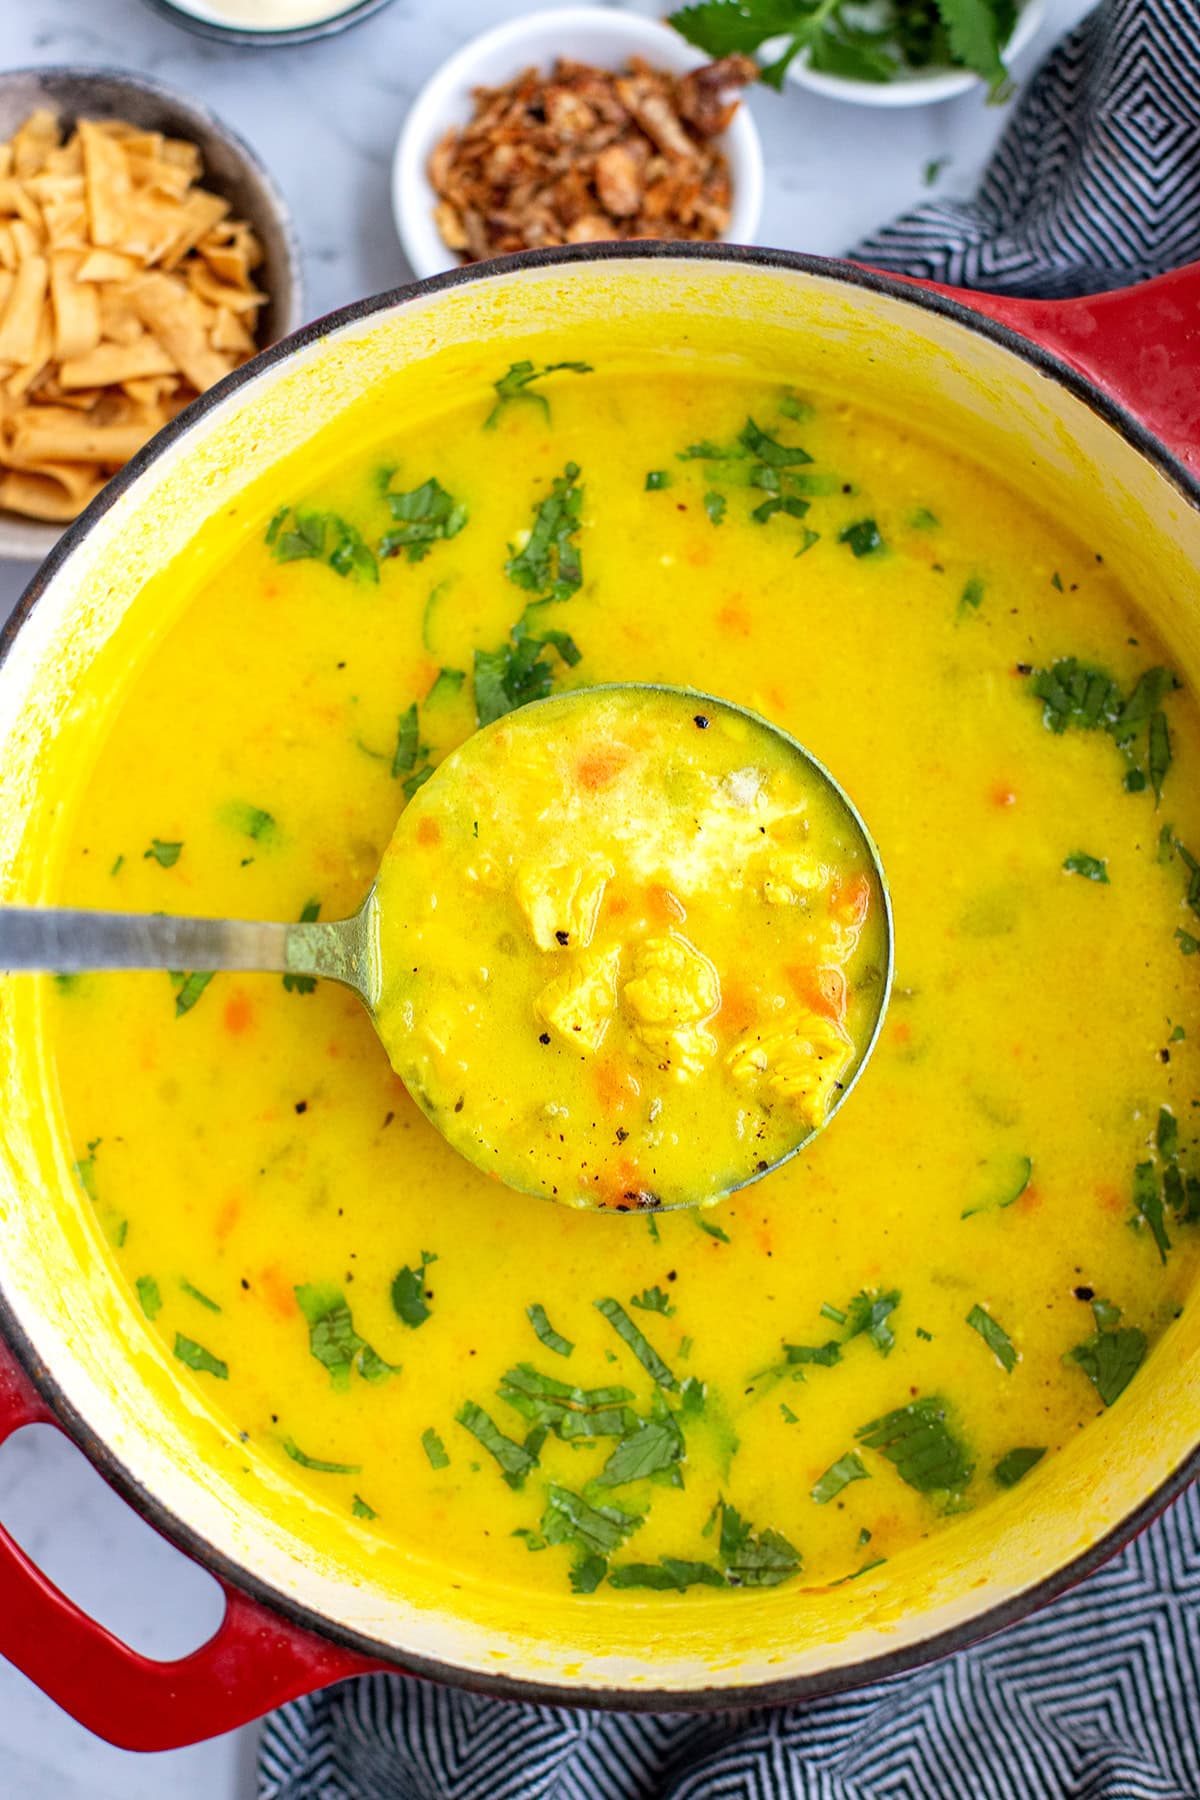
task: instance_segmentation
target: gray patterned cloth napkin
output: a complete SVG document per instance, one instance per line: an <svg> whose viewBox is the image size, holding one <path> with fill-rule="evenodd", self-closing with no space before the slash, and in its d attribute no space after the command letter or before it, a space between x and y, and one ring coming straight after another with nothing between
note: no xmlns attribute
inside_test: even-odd
<svg viewBox="0 0 1200 1800"><path fill-rule="evenodd" d="M1102 292L1147 278L1200 257L1200 0L1105 0L1053 52L1022 94L973 201L931 200L867 238L849 253L855 259L886 270L1002 294L1052 298Z"/></svg>
<svg viewBox="0 0 1200 1800"><path fill-rule="evenodd" d="M268 1720L259 1761L259 1800L1200 1800L1200 1492L1193 1487L1114 1561L1025 1622L922 1670L804 1705L698 1717L578 1711L487 1699L399 1676L365 1677L292 1703ZM878 267L1004 293L1056 297L1120 287L1200 255L1200 0L1107 0L1054 51L1021 97L974 202L931 201L860 244L853 255Z"/></svg>

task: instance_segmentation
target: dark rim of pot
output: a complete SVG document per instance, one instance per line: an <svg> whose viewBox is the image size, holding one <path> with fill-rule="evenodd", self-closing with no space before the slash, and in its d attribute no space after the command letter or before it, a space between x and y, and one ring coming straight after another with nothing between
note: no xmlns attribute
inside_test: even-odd
<svg viewBox="0 0 1200 1800"><path fill-rule="evenodd" d="M172 0L143 0L153 11L170 22L195 34L228 45L259 49L301 45L336 35L363 21L391 4L391 0L356 0L332 15L303 26L287 27L276 30L242 26L197 17Z"/></svg>
<svg viewBox="0 0 1200 1800"><path fill-rule="evenodd" d="M125 1500L167 1538L228 1585L248 1595L283 1620L396 1670L440 1681L467 1691L518 1701L628 1711L715 1711L809 1700L904 1673L957 1651L1012 1624L1090 1574L1139 1532L1200 1474L1200 1444L1146 1499L1091 1547L1011 1598L921 1641L824 1672L755 1683L687 1689L573 1687L507 1674L490 1674L403 1652L299 1604L211 1545L136 1480L63 1395L53 1374L41 1363L0 1286L0 1332L69 1435ZM0 635L0 664L39 597L94 524L156 459L229 395L290 356L339 330L413 300L523 268L554 268L594 262L689 260L736 264L830 279L940 315L990 339L1071 393L1124 439L1174 485L1188 505L1200 511L1200 484L1148 429L1073 368L1033 341L952 299L855 264L778 250L728 245L635 242L536 251L464 267L357 302L308 325L258 355L190 404L117 474L66 532L32 579Z"/></svg>

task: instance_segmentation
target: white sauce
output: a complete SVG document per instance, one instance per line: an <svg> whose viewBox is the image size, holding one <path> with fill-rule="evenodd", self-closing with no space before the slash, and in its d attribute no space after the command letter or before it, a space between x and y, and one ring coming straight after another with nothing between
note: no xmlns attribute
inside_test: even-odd
<svg viewBox="0 0 1200 1800"><path fill-rule="evenodd" d="M208 22L238 26L270 32L317 23L348 11L354 0L173 0L173 4L181 11Z"/></svg>

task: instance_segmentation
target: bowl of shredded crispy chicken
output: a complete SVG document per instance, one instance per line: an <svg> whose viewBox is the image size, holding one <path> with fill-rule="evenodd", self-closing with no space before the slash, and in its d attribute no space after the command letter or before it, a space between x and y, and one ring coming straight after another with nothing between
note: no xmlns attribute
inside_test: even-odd
<svg viewBox="0 0 1200 1800"><path fill-rule="evenodd" d="M413 272L420 278L463 264L524 250L575 243L645 239L754 242L761 204L762 160L757 130L741 98L758 71L751 59L734 55L708 63L667 27L645 17L596 6L538 12L494 29L466 45L431 78L408 115L397 147L393 171L393 204L398 231Z"/></svg>

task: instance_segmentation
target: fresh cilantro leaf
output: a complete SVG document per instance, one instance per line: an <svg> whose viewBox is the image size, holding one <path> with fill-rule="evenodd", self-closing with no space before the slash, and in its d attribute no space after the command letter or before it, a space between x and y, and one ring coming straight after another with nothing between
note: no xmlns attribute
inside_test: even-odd
<svg viewBox="0 0 1200 1800"><path fill-rule="evenodd" d="M722 1500L719 1546L719 1559L727 1582L730 1586L751 1587L769 1587L777 1585L800 1571L801 1556L783 1535L772 1529L756 1532L734 1509Z"/></svg>
<svg viewBox="0 0 1200 1800"><path fill-rule="evenodd" d="M378 564L375 554L356 528L347 521L335 515L329 515L333 539L328 558L328 565L335 573L344 578L352 574L376 585L379 580Z"/></svg>
<svg viewBox="0 0 1200 1800"><path fill-rule="evenodd" d="M966 1318L966 1323L980 1335L996 1357L1006 1372L1011 1373L1018 1361L1018 1353L1004 1328L983 1308L976 1303Z"/></svg>
<svg viewBox="0 0 1200 1800"><path fill-rule="evenodd" d="M182 841L168 842L153 837L149 848L144 852L143 860L154 859L162 868L171 868L178 862L183 846Z"/></svg>
<svg viewBox="0 0 1200 1800"><path fill-rule="evenodd" d="M850 1452L838 1459L821 1475L811 1490L811 1498L817 1505L825 1505L838 1496L847 1485L857 1480L869 1478L869 1472L856 1452Z"/></svg>
<svg viewBox="0 0 1200 1800"><path fill-rule="evenodd" d="M1122 1316L1122 1309L1114 1303L1104 1298L1095 1298L1092 1303L1092 1310L1097 1329L1102 1332L1115 1329Z"/></svg>
<svg viewBox="0 0 1200 1800"><path fill-rule="evenodd" d="M528 1363L521 1363L505 1372L497 1392L499 1397L537 1427L550 1431L567 1441L606 1436L622 1438L629 1429L632 1416L627 1405L634 1398L631 1390L620 1385L586 1390L544 1374Z"/></svg>
<svg viewBox="0 0 1200 1800"><path fill-rule="evenodd" d="M727 505L726 496L715 490L710 490L704 494L703 504L710 522L715 526L719 526L723 521L726 513Z"/></svg>
<svg viewBox="0 0 1200 1800"><path fill-rule="evenodd" d="M543 1306L538 1302L527 1308L527 1315L536 1334L542 1343L549 1349L560 1356L568 1357L572 1354L575 1345L553 1329Z"/></svg>
<svg viewBox="0 0 1200 1800"><path fill-rule="evenodd" d="M195 1341L177 1332L174 1341L174 1355L194 1371L207 1373L219 1379L228 1379L228 1365Z"/></svg>
<svg viewBox="0 0 1200 1800"><path fill-rule="evenodd" d="M169 977L176 990L175 1001L175 1015L177 1019L189 1012L196 1004L213 978L213 972L188 973L172 971Z"/></svg>
<svg viewBox="0 0 1200 1800"><path fill-rule="evenodd" d="M948 156L941 156L927 161L923 167L922 174L923 185L928 188L935 186L944 170L950 165L953 159Z"/></svg>
<svg viewBox="0 0 1200 1800"><path fill-rule="evenodd" d="M658 1286L644 1289L641 1295L631 1297L630 1304L640 1309L659 1313L667 1317L673 1316L676 1309L670 1304L668 1295Z"/></svg>
<svg viewBox="0 0 1200 1800"><path fill-rule="evenodd" d="M940 528L940 520L931 510L925 507L918 507L909 514L906 521L911 528L922 531L936 530Z"/></svg>
<svg viewBox="0 0 1200 1800"><path fill-rule="evenodd" d="M1170 1108L1164 1105L1160 1107L1155 1136L1156 1148L1159 1156L1165 1159L1173 1158L1178 1152L1178 1122L1175 1115Z"/></svg>
<svg viewBox="0 0 1200 1800"><path fill-rule="evenodd" d="M417 704L413 702L399 718L396 746L391 763L391 774L393 779L398 779L401 774L411 771L414 767L417 758L419 729Z"/></svg>
<svg viewBox="0 0 1200 1800"><path fill-rule="evenodd" d="M426 706L438 704L454 697L462 688L466 678L464 669L441 667L425 699Z"/></svg>
<svg viewBox="0 0 1200 1800"><path fill-rule="evenodd" d="M653 1379L661 1387L671 1391L679 1385L672 1372L636 1325L615 1299L606 1298L593 1303L627 1345Z"/></svg>
<svg viewBox="0 0 1200 1800"><path fill-rule="evenodd" d="M960 596L959 607L960 612L967 610L978 610L985 595L985 583L978 576L972 576L966 583Z"/></svg>
<svg viewBox="0 0 1200 1800"><path fill-rule="evenodd" d="M831 1340L820 1346L811 1346L785 1343L783 1346L787 1364L800 1365L815 1365L825 1367L835 1366L841 1359L841 1349L837 1342Z"/></svg>
<svg viewBox="0 0 1200 1800"><path fill-rule="evenodd" d="M594 1592L603 1580L609 1568L606 1559L596 1553L589 1553L582 1557L572 1568L569 1573L570 1584L573 1591L579 1594L588 1594Z"/></svg>
<svg viewBox="0 0 1200 1800"><path fill-rule="evenodd" d="M364 1500L357 1494L353 1494L351 1510L354 1517L369 1521L377 1519L379 1514Z"/></svg>
<svg viewBox="0 0 1200 1800"><path fill-rule="evenodd" d="M645 491L659 491L669 488L672 484L671 476L668 470L652 470L647 473L644 485Z"/></svg>
<svg viewBox="0 0 1200 1800"><path fill-rule="evenodd" d="M802 519L809 510L809 502L800 498L775 496L768 499L751 510L750 517L753 523L765 524L777 514L782 513L786 516Z"/></svg>
<svg viewBox="0 0 1200 1800"><path fill-rule="evenodd" d="M780 1411L786 1424L794 1424L798 1422L798 1417L786 1403L780 1402Z"/></svg>
<svg viewBox="0 0 1200 1800"><path fill-rule="evenodd" d="M285 991L301 994L308 994L316 990L317 982L316 977L288 973L281 978ZM319 919L321 904L317 899L311 898L304 903L299 916L299 923L314 923Z"/></svg>
<svg viewBox="0 0 1200 1800"><path fill-rule="evenodd" d="M857 559L879 551L883 548L883 540L874 518L864 518L844 528L838 535L838 542L848 546Z"/></svg>
<svg viewBox="0 0 1200 1800"><path fill-rule="evenodd" d="M1121 1327L1100 1330L1068 1353L1066 1359L1078 1365L1096 1388L1105 1407L1113 1405L1140 1367L1146 1355L1148 1346L1145 1334L1137 1328Z"/></svg>
<svg viewBox="0 0 1200 1800"><path fill-rule="evenodd" d="M1153 1164L1146 1160L1135 1167L1133 1178L1133 1204L1136 1218L1144 1219L1150 1229L1162 1263L1166 1263L1171 1246L1164 1219L1163 1196L1158 1176Z"/></svg>
<svg viewBox="0 0 1200 1800"><path fill-rule="evenodd" d="M728 1584L721 1571L704 1562L663 1556L657 1563L637 1563L619 1564L609 1570L609 1585L617 1589L647 1589L659 1591L683 1591L694 1585L724 1587Z"/></svg>
<svg viewBox="0 0 1200 1800"><path fill-rule="evenodd" d="M699 1213L694 1212L690 1214L698 1228L711 1237L725 1244L730 1244L731 1240L726 1232L720 1227L703 1218Z"/></svg>
<svg viewBox="0 0 1200 1800"><path fill-rule="evenodd" d="M643 1523L643 1516L612 1505L592 1506L582 1496L562 1486L551 1484L548 1490L548 1505L541 1521L541 1531L548 1545L574 1541L584 1549L608 1557Z"/></svg>
<svg viewBox="0 0 1200 1800"><path fill-rule="evenodd" d="M802 447L784 445L761 429L750 416L739 435L739 442L748 454L771 467L782 468L811 463L813 459Z"/></svg>
<svg viewBox="0 0 1200 1800"><path fill-rule="evenodd" d="M431 1467L435 1471L449 1466L450 1458L438 1433L432 1426L422 1432L421 1443Z"/></svg>
<svg viewBox="0 0 1200 1800"><path fill-rule="evenodd" d="M820 1309L820 1316L828 1319L839 1326L847 1323L847 1314L829 1303L823 1303Z"/></svg>
<svg viewBox="0 0 1200 1800"><path fill-rule="evenodd" d="M555 478L549 495L536 506L533 524L526 544L519 552L511 550L504 569L511 580L524 590L558 601L566 600L581 587L583 576L578 546L574 541L580 532L583 496L578 465L568 462L562 476Z"/></svg>
<svg viewBox="0 0 1200 1800"><path fill-rule="evenodd" d="M411 1328L416 1329L430 1317L431 1311L424 1292L426 1269L438 1259L436 1254L422 1250L419 1267L415 1270L406 1264L394 1279L391 1290L392 1305L400 1319Z"/></svg>
<svg viewBox="0 0 1200 1800"><path fill-rule="evenodd" d="M1176 928L1174 935L1180 946L1182 954L1189 956L1196 954L1200 949L1200 940L1181 928Z"/></svg>
<svg viewBox="0 0 1200 1800"><path fill-rule="evenodd" d="M484 422L484 429L494 429L507 406L516 402L528 402L540 407L548 422L550 415L549 403L543 394L531 390L534 384L556 372L565 371L583 375L594 372L591 365L575 360L546 365L539 368L531 361L523 360L511 365L505 375L492 384L498 398Z"/></svg>
<svg viewBox="0 0 1200 1800"><path fill-rule="evenodd" d="M378 554L381 559L405 552L410 563L422 561L436 541L448 541L460 533L468 521L467 508L431 477L414 489L398 493L389 487L385 496L393 518L397 523L396 528L386 533L379 543Z"/></svg>
<svg viewBox="0 0 1200 1800"><path fill-rule="evenodd" d="M361 1465L340 1463L316 1458L309 1456L298 1447L290 1437L283 1440L283 1448L288 1456L299 1465L314 1472L337 1474L351 1474L361 1472Z"/></svg>
<svg viewBox="0 0 1200 1800"><path fill-rule="evenodd" d="M993 1478L1001 1487L1010 1488L1023 1478L1045 1455L1045 1447L1018 1447L1007 1452L997 1462L992 1471Z"/></svg>
<svg viewBox="0 0 1200 1800"><path fill-rule="evenodd" d="M916 1400L859 1428L855 1435L866 1447L878 1450L891 1462L902 1479L920 1493L958 1495L969 1483L974 1467L967 1451L948 1424L949 1406L940 1397L930 1396Z"/></svg>
<svg viewBox="0 0 1200 1800"><path fill-rule="evenodd" d="M364 1380L378 1381L399 1370L385 1362L356 1331L349 1306L340 1290L328 1285L305 1284L294 1288L296 1300L309 1327L309 1344L311 1355L328 1369L334 1387L343 1390L349 1386L352 1372L356 1370Z"/></svg>
<svg viewBox="0 0 1200 1800"><path fill-rule="evenodd" d="M223 1310L219 1304L214 1301L185 1279L180 1279L180 1290L206 1309L215 1313L219 1313Z"/></svg>
<svg viewBox="0 0 1200 1800"><path fill-rule="evenodd" d="M683 1438L673 1417L659 1419L639 1420L634 1430L616 1446L597 1479L597 1486L613 1487L674 1470L683 1453Z"/></svg>
<svg viewBox="0 0 1200 1800"><path fill-rule="evenodd" d="M1148 741L1147 764L1151 784L1157 804L1161 799L1163 784L1172 761L1172 749L1165 713L1159 710L1151 714L1148 726Z"/></svg>
<svg viewBox="0 0 1200 1800"><path fill-rule="evenodd" d="M1077 851L1070 854L1064 861L1062 867L1065 872L1077 874L1088 880L1105 885L1109 884L1106 859L1099 859L1081 851Z"/></svg>
<svg viewBox="0 0 1200 1800"><path fill-rule="evenodd" d="M157 1282L152 1276L142 1276L137 1278L136 1289L140 1304L147 1319L153 1321L161 1309L162 1305L161 1293Z"/></svg>
<svg viewBox="0 0 1200 1800"><path fill-rule="evenodd" d="M528 703L544 698L550 693L553 680L552 664L543 656L547 646L554 647L566 662L578 662L579 654L574 642L563 633L548 633L541 638L531 636L517 637L514 628L513 641L496 651L476 650L474 661L474 691L477 723L481 727ZM562 644L567 645L572 654L564 655Z"/></svg>
<svg viewBox="0 0 1200 1800"><path fill-rule="evenodd" d="M503 1434L483 1408L470 1401L466 1401L455 1416L457 1422L470 1432L498 1463L506 1483L513 1489L520 1489L529 1473L537 1464L537 1456L526 1447Z"/></svg>
<svg viewBox="0 0 1200 1800"><path fill-rule="evenodd" d="M221 808L218 817L221 824L234 832L259 842L270 839L276 831L276 820L268 811L246 802L232 801Z"/></svg>
<svg viewBox="0 0 1200 1800"><path fill-rule="evenodd" d="M267 529L265 540L277 561L322 560L339 576L355 575L370 582L378 582L378 569L375 555L354 526L336 514L297 510L284 506L272 519Z"/></svg>
<svg viewBox="0 0 1200 1800"><path fill-rule="evenodd" d="M844 1343L861 1334L865 1334L880 1354L886 1356L894 1346L895 1338L889 1323L890 1314L899 1306L901 1295L896 1289L884 1294L864 1291L850 1300L847 1311L847 1326Z"/></svg>
<svg viewBox="0 0 1200 1800"><path fill-rule="evenodd" d="M1035 670L1030 692L1043 702L1043 724L1058 735L1069 729L1102 730L1112 737L1126 759L1125 789L1130 792L1143 791L1150 781L1158 802L1171 760L1170 738L1162 703L1168 693L1180 685L1172 672L1159 666L1142 671L1127 698L1106 669L1070 657L1056 660L1049 669ZM1146 734L1145 767L1139 745L1143 730Z"/></svg>
<svg viewBox="0 0 1200 1800"><path fill-rule="evenodd" d="M955 63L979 74L989 84L989 99L998 100L1009 90L1009 80L1001 55L1003 44L1000 14L994 0L938 0L938 9L945 26Z"/></svg>

